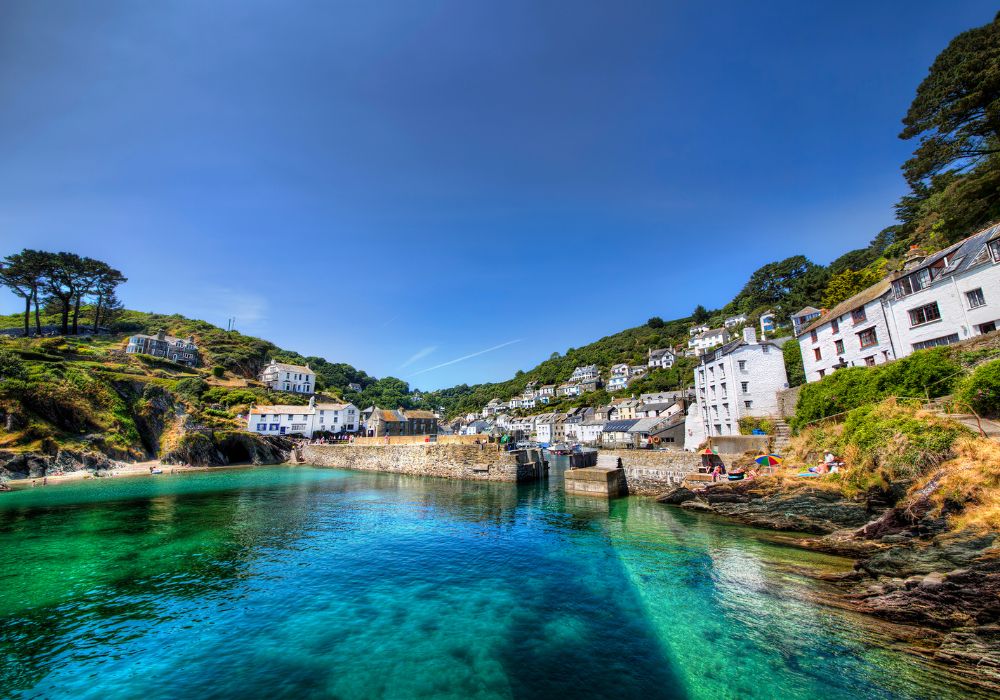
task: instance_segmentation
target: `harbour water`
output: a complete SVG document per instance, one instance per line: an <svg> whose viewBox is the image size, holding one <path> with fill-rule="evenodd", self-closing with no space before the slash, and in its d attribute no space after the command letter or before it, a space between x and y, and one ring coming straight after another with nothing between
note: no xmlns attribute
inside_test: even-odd
<svg viewBox="0 0 1000 700"><path fill-rule="evenodd" d="M609 501L563 495L558 460L548 483L526 485L475 483L303 467L277 467L73 482L0 495L0 697L92 698L510 698L958 698L963 692L913 657L891 649L850 614L814 602L830 592L803 571L842 571L851 562L776 545L759 532L634 497Z"/></svg>

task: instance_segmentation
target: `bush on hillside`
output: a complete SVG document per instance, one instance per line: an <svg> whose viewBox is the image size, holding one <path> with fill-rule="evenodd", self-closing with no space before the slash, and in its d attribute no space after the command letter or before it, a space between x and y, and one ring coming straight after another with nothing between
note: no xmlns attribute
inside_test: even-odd
<svg viewBox="0 0 1000 700"><path fill-rule="evenodd" d="M956 393L957 398L970 406L978 415L988 417L1000 417L1000 359L980 366L962 382Z"/></svg>
<svg viewBox="0 0 1000 700"><path fill-rule="evenodd" d="M946 347L915 352L907 357L888 364L871 367L852 367L838 370L820 381L806 384L800 393L792 426L798 430L811 422L827 417L837 415L862 406L875 403L887 397L939 397L950 393L961 369L948 355Z"/></svg>
<svg viewBox="0 0 1000 700"><path fill-rule="evenodd" d="M222 378L225 372L225 368L221 366L217 365L212 368L212 375L217 378Z"/></svg>
<svg viewBox="0 0 1000 700"><path fill-rule="evenodd" d="M739 419L738 423L741 435L752 435L754 430L759 430L768 435L774 434L774 420L767 418L749 416L744 416Z"/></svg>
<svg viewBox="0 0 1000 700"><path fill-rule="evenodd" d="M0 381L7 380L11 380L24 379L27 374L25 365L21 358L14 353L6 349L0 349Z"/></svg>

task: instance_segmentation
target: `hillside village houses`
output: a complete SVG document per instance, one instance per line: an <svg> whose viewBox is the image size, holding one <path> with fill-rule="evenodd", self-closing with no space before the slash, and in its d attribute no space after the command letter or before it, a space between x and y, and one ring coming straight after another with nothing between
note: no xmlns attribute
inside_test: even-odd
<svg viewBox="0 0 1000 700"><path fill-rule="evenodd" d="M672 350L668 348L652 349L648 350L647 366L652 369L658 368L667 369L673 366L676 360L676 356Z"/></svg>
<svg viewBox="0 0 1000 700"><path fill-rule="evenodd" d="M734 316L728 317L725 319L723 324L725 328L731 330L747 323L747 316L744 314L739 314Z"/></svg>
<svg viewBox="0 0 1000 700"><path fill-rule="evenodd" d="M701 364L695 371L695 389L702 420L708 436L740 435L739 419L744 416L772 416L778 413L777 393L789 387L781 348L769 340L757 341L755 328L744 328L743 338L732 342L702 356Z"/></svg>
<svg viewBox="0 0 1000 700"><path fill-rule="evenodd" d="M993 225L928 257L915 247L907 257L902 270L843 302L808 326L800 344L807 381L817 381L836 369L851 366L873 365L904 357L917 350L954 343L977 335L994 332L1000 322L1000 225Z"/></svg>
<svg viewBox="0 0 1000 700"><path fill-rule="evenodd" d="M296 393L313 393L315 389L315 383L316 373L307 366L303 366L280 363L273 359L265 367L261 374L261 381L270 388L277 391L284 391Z"/></svg>
<svg viewBox="0 0 1000 700"><path fill-rule="evenodd" d="M184 339L167 335L164 330L160 330L156 335L137 334L129 337L125 352L129 354L144 354L164 358L183 365L195 366L199 364L199 352L192 335Z"/></svg>
<svg viewBox="0 0 1000 700"><path fill-rule="evenodd" d="M433 412L425 410L411 410L400 408L396 410L388 410L375 407L366 410L365 432L368 437L403 436L429 436L438 434L438 418Z"/></svg>
<svg viewBox="0 0 1000 700"><path fill-rule="evenodd" d="M766 337L776 331L777 327L776 315L774 311L769 310L762 313L759 318L759 323L762 336Z"/></svg>
<svg viewBox="0 0 1000 700"><path fill-rule="evenodd" d="M315 397L311 397L308 406L265 405L252 407L249 411L247 421L248 431L266 435L292 435L311 438L318 433L356 433L359 427L359 410L351 403L317 403Z"/></svg>
<svg viewBox="0 0 1000 700"><path fill-rule="evenodd" d="M822 311L811 306L806 306L798 312L794 314L790 317L792 324L793 335L797 337L801 335L804 330L812 320L818 318L822 315Z"/></svg>
<svg viewBox="0 0 1000 700"><path fill-rule="evenodd" d="M710 329L706 330L692 337L688 342L689 349L693 351L696 356L699 356L711 349L724 344L728 342L731 337L729 331L724 328Z"/></svg>

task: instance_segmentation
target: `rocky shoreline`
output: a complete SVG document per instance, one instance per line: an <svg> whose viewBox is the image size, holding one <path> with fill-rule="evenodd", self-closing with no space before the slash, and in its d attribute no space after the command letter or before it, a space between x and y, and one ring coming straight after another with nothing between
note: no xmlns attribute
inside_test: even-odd
<svg viewBox="0 0 1000 700"><path fill-rule="evenodd" d="M758 528L811 534L813 538L777 537L788 545L849 557L855 560L854 571L834 577L832 581L843 595L834 604L892 623L893 634L910 649L945 667L970 684L991 692L1000 692L1000 542L993 532L949 530L944 515L931 513L926 492L896 502L893 495L905 493L905 489L853 498L845 497L833 483L765 478L751 481L717 483L697 492L680 486L658 497L657 501L693 511L712 513Z"/></svg>
<svg viewBox="0 0 1000 700"><path fill-rule="evenodd" d="M236 431L223 432L187 433L176 448L153 462L168 465L185 465L199 467L226 466L237 463L254 465L281 464L287 462L292 454L293 443L285 438L264 436ZM36 479L59 473L85 472L98 477L135 466L135 462L116 460L101 452L63 448L59 448L52 453L0 451L0 476L11 480Z"/></svg>

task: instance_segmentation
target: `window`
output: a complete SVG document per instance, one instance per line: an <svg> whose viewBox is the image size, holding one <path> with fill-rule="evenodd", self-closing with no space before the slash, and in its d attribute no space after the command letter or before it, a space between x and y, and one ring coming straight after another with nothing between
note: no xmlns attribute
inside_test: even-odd
<svg viewBox="0 0 1000 700"><path fill-rule="evenodd" d="M743 402L746 409L751 409L752 407L752 400L747 400Z"/></svg>
<svg viewBox="0 0 1000 700"><path fill-rule="evenodd" d="M985 299L981 288L975 289L965 293L967 298L970 309L978 308L985 305Z"/></svg>
<svg viewBox="0 0 1000 700"><path fill-rule="evenodd" d="M738 364L740 370L745 370L746 368L746 360L740 360L739 359Z"/></svg>
<svg viewBox="0 0 1000 700"><path fill-rule="evenodd" d="M981 334L990 333L996 331L996 322L990 322L980 324L978 327Z"/></svg>
<svg viewBox="0 0 1000 700"><path fill-rule="evenodd" d="M811 341L814 342L814 343L818 341L818 337L817 330L813 329L810 336L811 337Z"/></svg>
<svg viewBox="0 0 1000 700"><path fill-rule="evenodd" d="M992 257L995 262L1000 262L1000 238L996 239L998 240L991 241L989 245Z"/></svg>
<svg viewBox="0 0 1000 700"><path fill-rule="evenodd" d="M864 307L860 307L851 311L852 321L855 325L860 323L864 323L867 319L866 312Z"/></svg>
<svg viewBox="0 0 1000 700"><path fill-rule="evenodd" d="M907 296L927 287L930 281L930 273L926 268L892 283L897 299Z"/></svg>
<svg viewBox="0 0 1000 700"><path fill-rule="evenodd" d="M877 333L875 328L873 327L858 333L859 342L862 349L874 346L878 343Z"/></svg>
<svg viewBox="0 0 1000 700"><path fill-rule="evenodd" d="M748 387L749 383L744 381L745 382L741 382L741 389L744 393L748 392Z"/></svg>
<svg viewBox="0 0 1000 700"><path fill-rule="evenodd" d="M911 325L912 327L932 322L940 319L941 317L937 302L931 303L908 311Z"/></svg>
<svg viewBox="0 0 1000 700"><path fill-rule="evenodd" d="M959 335L957 333L912 344L913 349L917 350L940 346L948 345L959 342Z"/></svg>
<svg viewBox="0 0 1000 700"><path fill-rule="evenodd" d="M822 359L822 355L821 350L820 348L815 348L814 350L814 354L815 358L817 361Z"/></svg>
<svg viewBox="0 0 1000 700"><path fill-rule="evenodd" d="M835 341L835 348L837 354L843 354L845 351L844 341L839 339Z"/></svg>
<svg viewBox="0 0 1000 700"><path fill-rule="evenodd" d="M259 431L265 431L267 428L267 424L263 423L260 423L256 425L256 430Z"/></svg>
<svg viewBox="0 0 1000 700"><path fill-rule="evenodd" d="M839 319L834 319L831 323L831 330L833 334L839 333Z"/></svg>
<svg viewBox="0 0 1000 700"><path fill-rule="evenodd" d="M869 356L865 358L864 359L866 366L870 367L875 366L876 362L875 360L875 356Z"/></svg>

